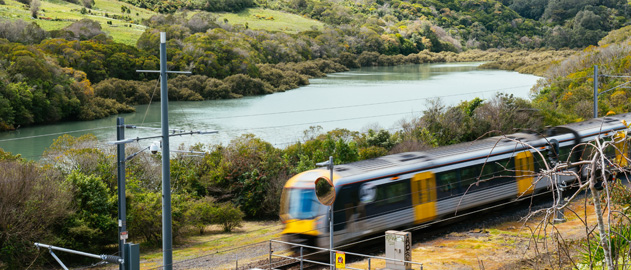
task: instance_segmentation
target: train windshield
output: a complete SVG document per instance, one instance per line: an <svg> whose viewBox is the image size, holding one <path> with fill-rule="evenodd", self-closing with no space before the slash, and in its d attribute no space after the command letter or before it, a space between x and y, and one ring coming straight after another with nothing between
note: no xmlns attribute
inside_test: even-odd
<svg viewBox="0 0 631 270"><path fill-rule="evenodd" d="M289 189L289 207L288 212L289 216L293 219L309 219L313 218L317 215L317 211L320 204L315 195L314 189Z"/></svg>

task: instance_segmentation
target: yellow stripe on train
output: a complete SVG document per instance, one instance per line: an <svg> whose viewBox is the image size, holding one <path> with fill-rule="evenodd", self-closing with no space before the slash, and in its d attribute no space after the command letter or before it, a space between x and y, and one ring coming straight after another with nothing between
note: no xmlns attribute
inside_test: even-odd
<svg viewBox="0 0 631 270"><path fill-rule="evenodd" d="M436 218L436 179L434 173L430 171L415 174L411 179L412 201L414 208L415 224L418 224L430 221Z"/></svg>
<svg viewBox="0 0 631 270"><path fill-rule="evenodd" d="M300 234L316 236L319 235L319 231L316 228L316 219L304 220L291 219L286 221L285 228L282 232L282 234Z"/></svg>
<svg viewBox="0 0 631 270"><path fill-rule="evenodd" d="M517 179L517 185L518 197L524 196L530 194L534 191L534 182L533 184L534 176L534 159L533 154L529 151L525 151L517 154L515 160L515 167Z"/></svg>

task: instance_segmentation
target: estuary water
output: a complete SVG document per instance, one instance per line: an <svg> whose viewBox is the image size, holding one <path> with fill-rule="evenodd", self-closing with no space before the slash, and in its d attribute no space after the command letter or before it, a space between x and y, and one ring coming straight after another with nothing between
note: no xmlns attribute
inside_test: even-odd
<svg viewBox="0 0 631 270"><path fill-rule="evenodd" d="M217 130L219 134L171 137L171 148L198 143L227 145L232 140L244 134L253 134L280 149L303 139L305 129L320 126L323 132L338 128L343 128L355 131L365 131L369 128L397 129L402 121L419 117L432 99L440 99L443 104L451 105L477 97L489 99L500 93L512 94L518 97L528 98L530 90L540 77L515 72L478 69L479 62L408 65L389 67L367 67L339 73L329 74L326 78L310 79L310 85L280 93L239 99L192 102L169 102L169 125L170 129L197 130ZM0 133L0 148L29 159L37 160L54 139L66 133L76 137L92 132L103 143L116 139L116 117L124 117L125 123L146 127L160 128L160 103L156 102L150 105L137 106L135 113L123 114L93 121L69 122L31 127L23 127L15 131ZM160 129L125 129L126 138L146 137L160 135ZM151 140L136 142L142 147L150 145Z"/></svg>

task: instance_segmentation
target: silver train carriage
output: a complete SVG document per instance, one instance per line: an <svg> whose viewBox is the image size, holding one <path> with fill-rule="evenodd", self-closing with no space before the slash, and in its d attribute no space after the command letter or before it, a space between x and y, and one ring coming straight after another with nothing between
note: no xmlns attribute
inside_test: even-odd
<svg viewBox="0 0 631 270"><path fill-rule="evenodd" d="M587 121L559 126L547 130L545 136L529 133L518 133L432 149L420 152L409 152L385 156L373 159L335 166L333 175L336 197L334 204L334 246L355 241L366 236L397 228L408 227L437 220L471 208L519 198L548 189L551 184L551 179L535 177L535 172L540 172L550 160L577 161L590 155L584 146L571 150L577 145L594 140L598 137L610 139L616 137L619 143L607 150L608 156L625 166L629 155L629 129L626 123L631 123L631 112ZM330 173L327 169L321 168L300 173L289 179L284 187L281 199L280 216L284 224L283 236L286 241L313 246L329 247L328 207L323 205L317 200L314 190L314 181L321 176L329 177ZM576 180L571 176L563 176L558 180L566 183ZM585 170L572 168L577 174L585 176Z"/></svg>

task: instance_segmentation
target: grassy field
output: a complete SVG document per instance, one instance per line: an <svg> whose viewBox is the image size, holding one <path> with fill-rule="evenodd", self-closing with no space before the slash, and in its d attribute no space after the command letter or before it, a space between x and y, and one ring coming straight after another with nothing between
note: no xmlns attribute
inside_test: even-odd
<svg viewBox="0 0 631 270"><path fill-rule="evenodd" d="M138 8L116 0L96 0L92 9L88 9L89 13L81 14L82 6L59 0L42 0L38 19L32 18L28 6L13 0L5 0L6 5L0 5L0 17L13 20L19 19L29 22L35 22L42 28L49 31L63 28L80 19L87 18L94 20L100 23L104 32L108 33L115 41L134 46L141 34L145 31L146 27L142 25L141 21L157 14L152 11ZM316 28L320 29L323 24L317 21L299 16L278 11L253 8L236 14L228 13L215 13L221 23L226 18L230 24L248 25L249 29L262 29L272 31L279 31L291 33L295 33ZM128 16L130 20L113 19L113 15ZM132 11L125 14L121 13L121 6L126 6Z"/></svg>
<svg viewBox="0 0 631 270"><path fill-rule="evenodd" d="M249 29L261 29L271 31L278 31L290 33L295 33L314 29L322 29L323 24L324 23L297 15L285 13L280 11L270 10L259 8L253 8L235 14L233 13L216 13L220 21L228 20L228 23L233 24L245 25L247 22Z"/></svg>
<svg viewBox="0 0 631 270"><path fill-rule="evenodd" d="M5 0L5 5L0 6L0 17L14 20L19 19L29 22L35 22L41 27L46 30L54 30L63 28L80 19L87 18L94 20L100 23L104 32L108 33L115 41L135 46L137 40L146 28L140 24L141 20L152 16L156 13L147 10L136 8L132 6L118 1L108 0L96 0L93 8L89 9L90 13L82 14L81 11L82 6L58 0L48 1L42 1L39 13L39 19L32 18L28 7L14 0ZM131 9L131 13L126 15L132 18L132 22L110 18L113 15L122 15L120 7L124 5ZM62 19L58 22L54 19ZM111 24L106 23L111 20Z"/></svg>
<svg viewBox="0 0 631 270"><path fill-rule="evenodd" d="M192 235L184 238L180 244L174 246L173 257L174 262L202 257L223 256L234 252L241 253L246 253L252 249L252 247L235 250L230 250L236 247L241 247L253 244L261 243L262 248L268 247L265 241L279 238L282 230L282 224L278 221L262 221L260 222L244 222L243 227L238 229L231 233L226 233L221 230L220 226L216 225L207 226L205 235ZM141 247L141 268L144 269L157 267L162 265L162 250L151 250ZM229 263L228 268L232 267L235 261L233 255L227 255ZM244 264L248 261L243 255L240 260L240 264ZM216 269L223 269L217 262L212 265Z"/></svg>

